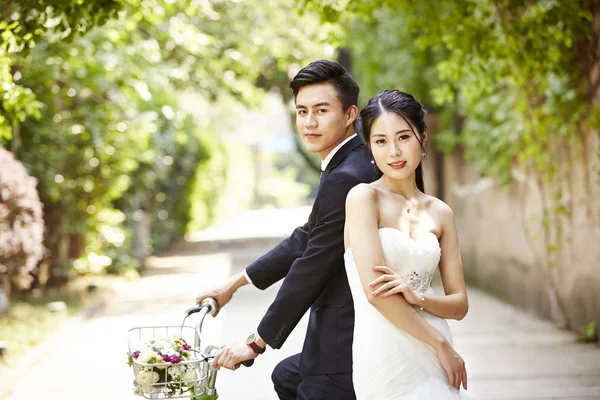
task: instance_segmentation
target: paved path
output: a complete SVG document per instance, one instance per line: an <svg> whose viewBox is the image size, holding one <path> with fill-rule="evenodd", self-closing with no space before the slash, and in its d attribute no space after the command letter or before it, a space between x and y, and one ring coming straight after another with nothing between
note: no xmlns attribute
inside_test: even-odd
<svg viewBox="0 0 600 400"><path fill-rule="evenodd" d="M126 333L130 327L151 325L180 324L183 310L192 304L196 293L203 288L211 286L242 269L276 243L281 232L288 232L306 219L308 208L287 211L257 211L245 214L236 220L213 228L207 233L192 235L172 248L171 254L149 260L150 268L142 279L122 286L104 309L92 318L65 328L44 345L39 359L27 371L11 378L11 388L0 388L0 400L64 399L100 399L131 400L139 398L131 395L132 371L125 365ZM499 301L476 289L469 288L470 312L462 322L450 321L457 350L466 359L469 375L469 395L479 399L600 399L600 346L575 344L573 334ZM259 358L254 367L233 372L223 370L219 374L218 385L221 400L276 400L270 381L270 372L279 360L300 350L307 322L306 315L280 351L269 351ZM244 340L255 328L276 292L278 284L264 292L250 287L242 288L216 319L209 318L205 324L205 344L218 344ZM252 221L262 221L259 230L243 231ZM244 222L244 229L238 229L239 220Z"/></svg>

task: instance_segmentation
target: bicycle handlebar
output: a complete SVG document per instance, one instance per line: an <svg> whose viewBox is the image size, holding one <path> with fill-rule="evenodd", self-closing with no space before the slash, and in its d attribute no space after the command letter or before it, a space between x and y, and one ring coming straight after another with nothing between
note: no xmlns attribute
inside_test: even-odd
<svg viewBox="0 0 600 400"><path fill-rule="evenodd" d="M218 305L215 299L210 297L204 299L200 304L190 308L185 311L185 319L191 315L201 311L203 308L208 308L207 313L213 315L218 309ZM254 359L249 359L240 363L246 367L251 367L254 363Z"/></svg>
<svg viewBox="0 0 600 400"><path fill-rule="evenodd" d="M251 367L254 363L254 359L249 359L251 360L242 361L244 362L240 363L246 367Z"/></svg>
<svg viewBox="0 0 600 400"><path fill-rule="evenodd" d="M218 310L218 306L216 300L212 298L205 298L200 304L190 308L185 311L185 316L186 318L193 314L198 312L202 310L204 308L208 308L208 312L209 314L213 314Z"/></svg>

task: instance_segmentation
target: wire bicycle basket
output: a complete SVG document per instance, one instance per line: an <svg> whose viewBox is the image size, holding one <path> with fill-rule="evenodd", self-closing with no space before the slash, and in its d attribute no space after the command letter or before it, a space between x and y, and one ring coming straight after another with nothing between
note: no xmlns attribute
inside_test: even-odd
<svg viewBox="0 0 600 400"><path fill-rule="evenodd" d="M207 346L203 353L201 349L201 336L204 319L208 314L214 314L217 310L217 302L211 298L206 298L200 305L187 309L181 326L155 326L135 327L130 329L127 336L129 365L133 367L135 378L134 383L135 393L147 399L178 399L189 398L195 400L214 400L218 398L215 386L216 381L217 369L213 367L212 360L219 348L215 346ZM187 317L198 312L195 326L185 325Z"/></svg>

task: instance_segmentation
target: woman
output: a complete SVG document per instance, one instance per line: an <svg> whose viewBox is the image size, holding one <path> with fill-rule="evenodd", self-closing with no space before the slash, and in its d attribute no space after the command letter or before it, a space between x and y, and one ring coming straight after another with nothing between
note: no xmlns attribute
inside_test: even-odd
<svg viewBox="0 0 600 400"><path fill-rule="evenodd" d="M351 190L346 201L345 254L346 269L354 301L355 319L353 350L353 378L357 399L459 399L460 384L467 389L467 377L463 359L452 349L451 336L445 318L462 319L468 310L468 305L457 236L452 210L439 199L424 194L421 160L425 155L427 128L423 118L425 113L421 105L410 95L394 89L377 94L361 112L365 140L383 177L370 184L360 184ZM446 295L436 297L429 285L438 263Z"/></svg>

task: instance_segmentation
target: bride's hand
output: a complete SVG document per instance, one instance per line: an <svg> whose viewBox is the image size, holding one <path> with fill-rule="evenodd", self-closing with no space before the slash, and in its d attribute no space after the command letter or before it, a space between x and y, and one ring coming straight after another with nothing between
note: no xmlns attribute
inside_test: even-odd
<svg viewBox="0 0 600 400"><path fill-rule="evenodd" d="M465 363L461 356L450 346L448 342L444 342L435 349L437 356L440 360L440 364L446 373L449 385L460 391L461 382L464 389L467 390L467 375Z"/></svg>
<svg viewBox="0 0 600 400"><path fill-rule="evenodd" d="M372 267L374 271L382 272L384 274L373 281L368 285L371 287L375 287L376 285L383 284L372 293L374 297L382 293L382 297L386 297L394 294L401 293L409 304L413 305L418 304L420 298L414 290L409 286L405 282L400 276L396 274L389 268L385 266L376 266Z"/></svg>

